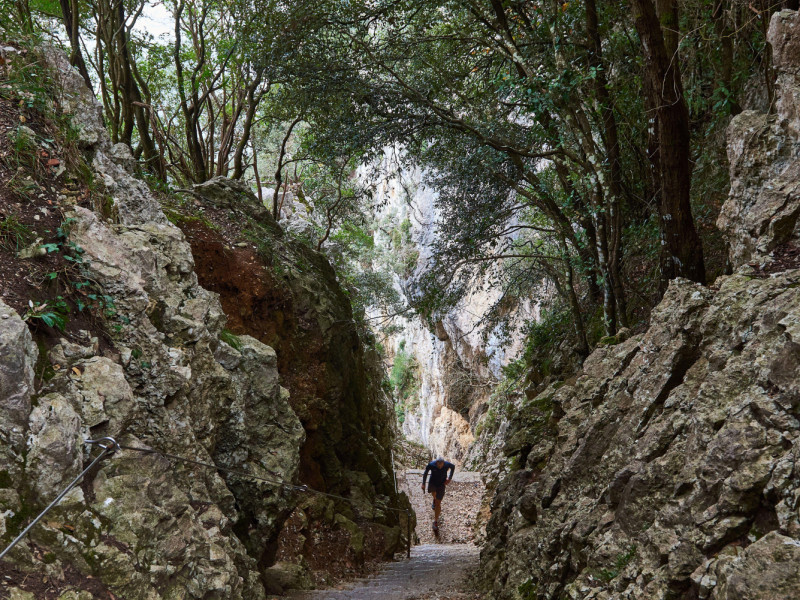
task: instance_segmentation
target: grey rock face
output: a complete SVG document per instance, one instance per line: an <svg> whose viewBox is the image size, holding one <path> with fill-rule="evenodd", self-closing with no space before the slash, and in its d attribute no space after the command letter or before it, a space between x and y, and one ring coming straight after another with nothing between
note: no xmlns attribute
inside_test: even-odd
<svg viewBox="0 0 800 600"><path fill-rule="evenodd" d="M34 366L38 357L38 351L27 326L17 313L0 300L0 411L0 431L3 461L1 468L6 469L13 467L13 461L8 462L11 455L21 452L25 445L28 418L31 408L31 397L34 381Z"/></svg>
<svg viewBox="0 0 800 600"><path fill-rule="evenodd" d="M482 555L484 571L499 598L669 598L695 590L703 598L750 598L733 590L758 584L763 598L794 597L800 588L786 595L778 574L760 576L750 561L737 563L738 588L718 586L721 575L705 576L723 570L726 553L751 544L753 554L767 532L778 532L798 545L800 481L795 468L800 436L795 390L800 360L795 344L800 313L800 271L788 271L767 280L740 275L725 278L716 292L680 279L673 282L653 316L649 332L593 353L575 384L547 390L530 402L550 416L544 430L533 417L516 425L516 431L529 433L521 442L506 447L519 466L498 488L488 529L488 544Z"/></svg>
<svg viewBox="0 0 800 600"><path fill-rule="evenodd" d="M800 128L800 115L797 108L800 97L800 79L796 73L800 63L800 53L797 48L800 37L800 21L795 11L783 10L772 15L768 38L772 46L774 65L777 72L775 116L746 110L733 119L728 130L728 156L730 164L731 190L728 199L722 208L717 224L725 233L730 245L730 259L734 269L751 261L763 262L771 251L782 244L798 238L798 219L800 213L800 151L796 142Z"/></svg>
<svg viewBox="0 0 800 600"><path fill-rule="evenodd" d="M59 54L47 53L64 87L65 103L74 112L84 150L92 153L94 170L114 200L114 221L77 206L69 215L70 241L84 248L82 272L115 300L114 348L101 351L95 338L85 346L64 339L40 360L52 363L55 374L38 393L33 390L38 351L25 322L0 301L0 537L6 543L96 455L82 440L110 435L129 447L158 450L275 481L297 481L304 430L279 383L275 351L245 335L238 350L218 340L226 319L217 296L198 285L191 249L180 230L167 221L146 185L130 175L129 150L110 144L95 100ZM263 551L272 544L296 500L286 488L146 453L123 449L104 461L14 551L11 559L21 571L68 587L84 576L121 598L264 599L261 572L270 565Z"/></svg>
<svg viewBox="0 0 800 600"><path fill-rule="evenodd" d="M215 177L204 183L194 186L193 192L207 202L217 207L234 210L248 215L260 222L272 222L270 214L266 207L259 202L257 197L245 183L222 177ZM275 225L271 228L276 232L281 230Z"/></svg>
<svg viewBox="0 0 800 600"><path fill-rule="evenodd" d="M36 474L32 484L36 498L45 506L82 470L82 447L81 422L78 415L67 400L59 394L49 394L38 399L38 404L32 411L29 418L29 450L26 460L26 469Z"/></svg>
<svg viewBox="0 0 800 600"><path fill-rule="evenodd" d="M800 571L797 567L800 562L800 545L796 539L771 532L741 552L734 558L720 560L717 570L718 589L714 596L720 600L735 600L741 598L752 600L781 600L796 597L800 586Z"/></svg>
<svg viewBox="0 0 800 600"><path fill-rule="evenodd" d="M703 600L800 598L797 563L800 546L800 426L798 407L800 372L800 270L792 269L757 278L745 263L769 261L770 251L797 238L800 170L798 108L800 52L800 21L796 12L783 11L773 16L769 35L778 71L777 116L745 112L733 119L728 132L732 187L718 223L731 241L731 261L740 271L717 281L718 289L707 289L684 280L674 280L653 314L648 332L593 352L575 383L549 388L524 404L506 436L505 450L515 468L497 487L482 557L483 574L499 599L649 599L697 598Z"/></svg>
<svg viewBox="0 0 800 600"><path fill-rule="evenodd" d="M78 133L78 143L81 148L88 151L100 150L107 151L112 146L104 122L102 108L84 82L70 64L68 58L61 49L54 46L45 46L42 51L61 92L59 99L63 112L71 116L72 122Z"/></svg>

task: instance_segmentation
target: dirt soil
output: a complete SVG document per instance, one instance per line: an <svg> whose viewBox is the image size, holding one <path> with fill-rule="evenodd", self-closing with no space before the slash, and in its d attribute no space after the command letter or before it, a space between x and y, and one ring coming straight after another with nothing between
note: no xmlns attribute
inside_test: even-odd
<svg viewBox="0 0 800 600"><path fill-rule="evenodd" d="M56 600L65 592L71 590L81 590L90 592L96 600L120 600L112 593L97 579L82 574L72 566L68 565L54 576L42 575L41 570L34 573L27 573L3 561L0 565L0 599L6 599L11 597L11 590L15 588L34 594L35 600ZM35 557L46 563L49 557L35 544L29 544Z"/></svg>
<svg viewBox="0 0 800 600"><path fill-rule="evenodd" d="M758 262L748 263L754 270L754 276L761 278L766 278L773 274L792 269L800 268L800 248L791 243L786 243L774 249L771 255L772 260L762 265Z"/></svg>
<svg viewBox="0 0 800 600"><path fill-rule="evenodd" d="M70 226L63 213L71 206L78 205L95 209L102 192L90 189L89 180L82 180L78 174L85 165L75 144L67 140L66 123L57 123L42 114L41 96L26 90L14 73L37 69L36 59L17 46L17 51L0 72L0 295L3 301L26 319L41 350L48 349L62 337L85 346L91 337L97 337L104 352L112 346L102 310L90 296L99 297L103 294L81 275L81 249L68 244L65 238ZM39 316L54 309L65 318L64 330L49 325ZM40 365L39 386L45 377L47 367ZM21 259L20 251L31 249L33 256ZM5 46L16 47L13 43L2 42Z"/></svg>

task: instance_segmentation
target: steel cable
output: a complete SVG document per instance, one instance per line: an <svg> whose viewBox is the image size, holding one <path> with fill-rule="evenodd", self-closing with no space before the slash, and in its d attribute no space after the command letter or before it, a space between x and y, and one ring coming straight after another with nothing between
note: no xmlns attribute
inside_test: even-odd
<svg viewBox="0 0 800 600"><path fill-rule="evenodd" d="M305 485L296 485L280 479L271 479L250 474L246 472L157 450L118 444L114 438L106 437L98 440L85 440L84 444L97 445L104 450L20 533L0 554L1 561L13 547L53 508L79 483L85 474L104 458L114 453L118 450L124 450L160 456L171 461L175 461L219 471L303 493L310 493L344 501L354 506L354 499L313 489ZM407 509L401 509L390 507L383 507L387 510L407 515L408 554L410 557L410 531L411 511ZM280 477L270 470L264 469L275 477Z"/></svg>
<svg viewBox="0 0 800 600"><path fill-rule="evenodd" d="M99 440L86 440L85 443L89 444L98 445L103 451L51 502L0 554L1 561L11 549L53 508L78 484L85 474L91 470L94 466L107 456L114 453L119 446L113 438L103 438Z"/></svg>

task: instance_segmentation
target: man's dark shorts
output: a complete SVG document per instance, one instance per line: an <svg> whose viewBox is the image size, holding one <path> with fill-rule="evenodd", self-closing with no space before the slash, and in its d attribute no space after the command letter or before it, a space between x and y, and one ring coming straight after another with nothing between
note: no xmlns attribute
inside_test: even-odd
<svg viewBox="0 0 800 600"><path fill-rule="evenodd" d="M446 485L436 486L429 484L428 487L428 493L436 493L436 499L442 500L445 494Z"/></svg>

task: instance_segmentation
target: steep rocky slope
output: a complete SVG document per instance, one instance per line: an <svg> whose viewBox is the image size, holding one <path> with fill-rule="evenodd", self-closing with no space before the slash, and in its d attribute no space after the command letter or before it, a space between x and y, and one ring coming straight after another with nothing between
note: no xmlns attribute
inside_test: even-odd
<svg viewBox="0 0 800 600"><path fill-rule="evenodd" d="M778 74L777 115L746 112L736 117L728 130L732 187L719 224L730 241L733 275L720 278L710 289L684 280L674 280L654 313L648 330L619 344L599 348L586 361L578 377L550 388L525 403L513 420L504 447L511 468L495 493L482 561L483 575L497 598L784 599L800 597L797 563L800 558L800 414L799 403L800 267L796 251L800 197L796 192L798 165L798 69L800 62L800 19L795 11L774 14L769 33Z"/></svg>
<svg viewBox="0 0 800 600"><path fill-rule="evenodd" d="M50 109L72 114L76 141L91 166L92 194L101 201L47 196L63 183L54 175L48 186L29 178L43 193L27 197L22 189L4 190L5 208L23 219L41 198L45 214L64 214L55 249L78 265L79 290L88 285L102 299L106 321L90 320L85 330L68 329L63 335L36 320L46 307L0 304L0 538L3 546L97 454L82 440L111 434L125 446L153 449L216 465L219 470L168 460L161 455L122 450L104 461L6 558L2 596L13 586L38 598L55 598L68 590L84 590L83 598L265 598L265 591L279 590L290 567L273 568L287 518L301 514L337 533L343 559L363 560L364 531L354 521L373 524L381 540L380 551L390 553L400 542L397 507L389 449L393 435L374 364L365 359L349 308L329 265L318 255L297 246L270 265L284 274L269 293L287 306L285 313L269 319L288 323L276 339L243 320L239 308L199 284L192 249L181 230L168 220L148 186L131 175L132 155L125 145L112 146L103 127L101 109L60 54L48 51L48 61L57 85ZM340 503L262 480L302 482L352 498ZM10 252L22 271L45 259L34 242L32 254L25 260ZM297 364L313 385L304 387L285 365ZM224 330L229 311L238 336ZM297 553L283 558L303 563L303 543ZM280 238L280 230L266 220L264 227ZM259 482L223 469L252 474ZM36 141L48 137L31 129ZM276 349L247 334L267 339Z"/></svg>

